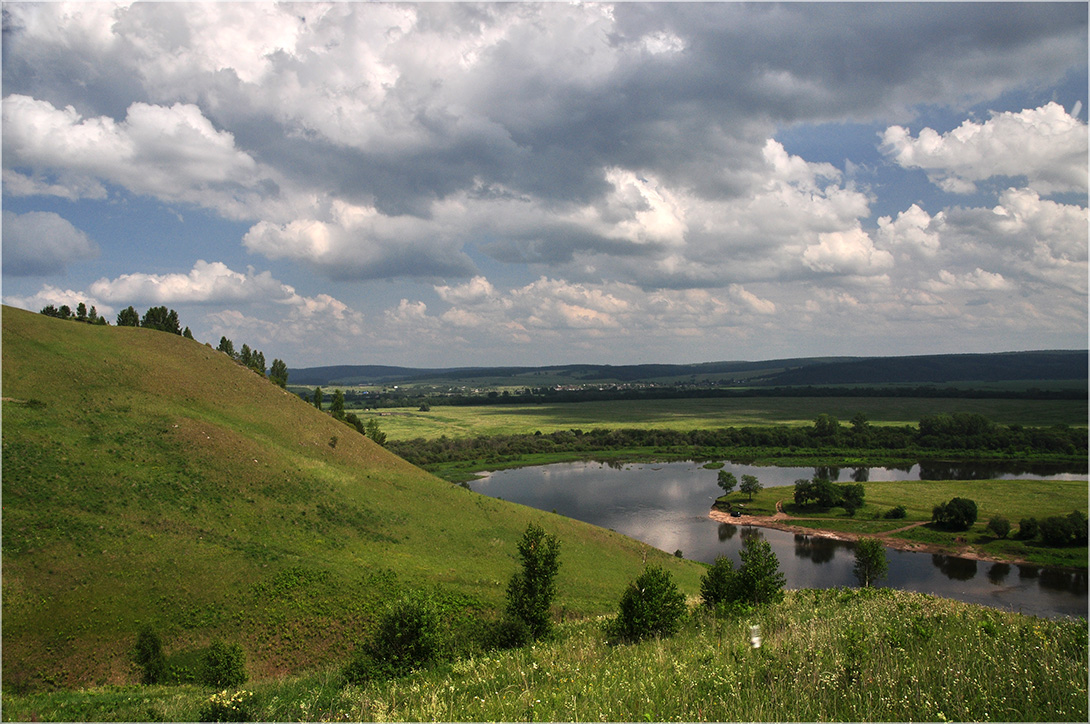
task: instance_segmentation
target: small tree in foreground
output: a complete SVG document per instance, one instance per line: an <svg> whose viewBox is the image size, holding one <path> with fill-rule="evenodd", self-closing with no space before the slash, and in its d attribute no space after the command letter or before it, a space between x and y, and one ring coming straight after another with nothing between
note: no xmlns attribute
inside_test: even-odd
<svg viewBox="0 0 1090 724"><path fill-rule="evenodd" d="M506 610L509 616L524 622L534 638L541 638L551 631L551 604L557 589L555 578L560 565L559 556L560 543L555 536L546 534L542 528L530 523L517 545L518 556L521 562L521 570L513 574L508 585Z"/></svg>
<svg viewBox="0 0 1090 724"><path fill-rule="evenodd" d="M719 555L702 579L700 587L702 602L706 607L713 608L719 604L733 601L734 587L734 578L735 574L733 562L728 556Z"/></svg>
<svg viewBox="0 0 1090 724"><path fill-rule="evenodd" d="M867 537L859 539L855 545L855 561L853 572L861 587L869 587L878 580L885 577L888 571L888 565L884 546L876 539Z"/></svg>
<svg viewBox="0 0 1090 724"><path fill-rule="evenodd" d="M775 603L783 600L785 576L779 569L778 559L767 541L757 538L746 539L740 552L741 565L735 577L735 600L743 603L756 604Z"/></svg>
<svg viewBox="0 0 1090 724"><path fill-rule="evenodd" d="M627 587L621 598L617 617L607 625L607 635L612 641L635 642L652 637L667 637L676 633L687 610L685 600L668 572L659 566L651 565Z"/></svg>
<svg viewBox="0 0 1090 724"><path fill-rule="evenodd" d="M160 683L164 680L166 668L161 641L157 633L151 627L147 626L140 630L137 637L133 653L133 660L142 669L142 683L148 685Z"/></svg>

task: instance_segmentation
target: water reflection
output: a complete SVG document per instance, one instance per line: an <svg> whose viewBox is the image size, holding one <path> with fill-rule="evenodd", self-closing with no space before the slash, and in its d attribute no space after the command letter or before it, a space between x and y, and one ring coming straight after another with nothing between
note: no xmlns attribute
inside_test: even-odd
<svg viewBox="0 0 1090 724"><path fill-rule="evenodd" d="M799 534L794 534L795 552L796 557L806 559L815 564L822 564L833 560L836 552L836 542L822 537Z"/></svg>
<svg viewBox="0 0 1090 724"><path fill-rule="evenodd" d="M479 492L563 515L626 534L670 553L681 549L687 558L712 563L717 555L727 555L740 564L739 552L744 541L756 537L770 542L790 588L854 586L854 547L851 543L763 528L715 522L708 518L708 510L720 491L716 483L718 471L692 462L646 465L591 463L570 463L493 472L471 486ZM952 556L887 550L889 573L882 585L938 595L1046 616L1087 614L1087 574L1018 564L1016 577L1008 564L981 563ZM765 488L793 484L796 479L825 475L842 477L838 468L762 467L729 463L723 468L740 478L744 474L756 475ZM853 481L865 476L869 481L919 479L935 470L914 465L909 471L880 468L845 468ZM998 479L1004 474L990 467L985 476Z"/></svg>
<svg viewBox="0 0 1090 724"><path fill-rule="evenodd" d="M988 569L986 574L989 582L995 585L1001 585L1010 573L1011 568L1010 564L997 562L992 564Z"/></svg>
<svg viewBox="0 0 1090 724"><path fill-rule="evenodd" d="M976 560L962 558L941 554L932 554L932 564L950 579L961 581L969 581L976 577L978 565Z"/></svg>

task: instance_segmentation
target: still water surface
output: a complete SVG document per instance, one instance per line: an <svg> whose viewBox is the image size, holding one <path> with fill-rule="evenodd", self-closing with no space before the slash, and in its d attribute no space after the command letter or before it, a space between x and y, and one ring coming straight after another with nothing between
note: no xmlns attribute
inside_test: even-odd
<svg viewBox="0 0 1090 724"><path fill-rule="evenodd" d="M490 472L470 486L478 492L612 529L671 553L680 549L686 558L711 563L717 555L730 555L738 566L742 541L753 535L768 541L778 558L789 588L825 588L857 585L853 574L854 544L763 528L717 523L707 513L718 494L717 473L694 462L639 464L612 467L596 462L576 462ZM1087 574L1037 566L982 562L951 556L887 550L889 573L880 585L921 592L1041 616L1087 616ZM728 463L724 469L740 478L744 474L756 474L764 487L792 485L797 478L812 478L819 472L839 481L1001 478L1085 479L1086 474L1015 471L953 469L948 466L914 466L910 469L843 469L753 466Z"/></svg>

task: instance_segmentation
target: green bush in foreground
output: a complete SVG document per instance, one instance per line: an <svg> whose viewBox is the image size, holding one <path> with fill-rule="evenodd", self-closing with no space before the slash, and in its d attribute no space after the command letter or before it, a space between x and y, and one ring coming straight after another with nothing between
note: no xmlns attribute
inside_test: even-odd
<svg viewBox="0 0 1090 724"><path fill-rule="evenodd" d="M635 642L652 637L668 637L677 632L687 611L684 595L680 593L669 572L657 565L647 567L641 575L627 587L620 600L618 616L605 626L607 635L614 642Z"/></svg>
<svg viewBox="0 0 1090 724"><path fill-rule="evenodd" d="M422 593L411 593L404 596L385 612L372 639L355 655L344 671L344 678L350 683L362 683L373 680L382 680L404 675L416 668L427 666L438 659L442 646L442 637L438 612L431 598Z"/></svg>
<svg viewBox="0 0 1090 724"><path fill-rule="evenodd" d="M244 652L239 644L227 644L222 641L218 640L213 642L203 657L200 678L201 683L215 688L232 687L239 686L247 680Z"/></svg>
<svg viewBox="0 0 1090 724"><path fill-rule="evenodd" d="M768 542L759 538L750 538L745 541L740 552L741 565L735 576L735 592L734 597L738 602L756 605L775 603L783 600L785 581L785 576L779 569L779 561Z"/></svg>

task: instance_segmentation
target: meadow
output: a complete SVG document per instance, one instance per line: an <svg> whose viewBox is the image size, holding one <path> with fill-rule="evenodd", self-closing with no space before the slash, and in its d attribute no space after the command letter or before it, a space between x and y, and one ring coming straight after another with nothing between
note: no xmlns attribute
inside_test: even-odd
<svg viewBox="0 0 1090 724"><path fill-rule="evenodd" d="M458 659L393 680L346 686L335 668L321 668L302 675L244 685L240 698L249 721L1087 721L1087 632L1085 620L1045 620L917 594L883 589L789 590L783 602L719 620L697 606L676 636L626 645L607 645L601 632L602 618L560 623L556 638L519 649ZM194 721L214 691L204 687L130 686L4 697L4 720ZM751 647L750 625L760 626L762 646Z"/></svg>
<svg viewBox="0 0 1090 724"><path fill-rule="evenodd" d="M612 401L519 405L462 406L432 406L427 413L414 408L384 408L380 410L353 410L364 420L374 417L390 439L403 440L415 438L433 439L443 436L453 438L600 428L624 428L685 430L774 425L810 426L819 414L830 414L846 425L857 413L864 413L871 425L915 425L921 417L941 413L978 413L1001 425L1087 427L1087 401L1051 400L872 397L755 397L628 401Z"/></svg>

